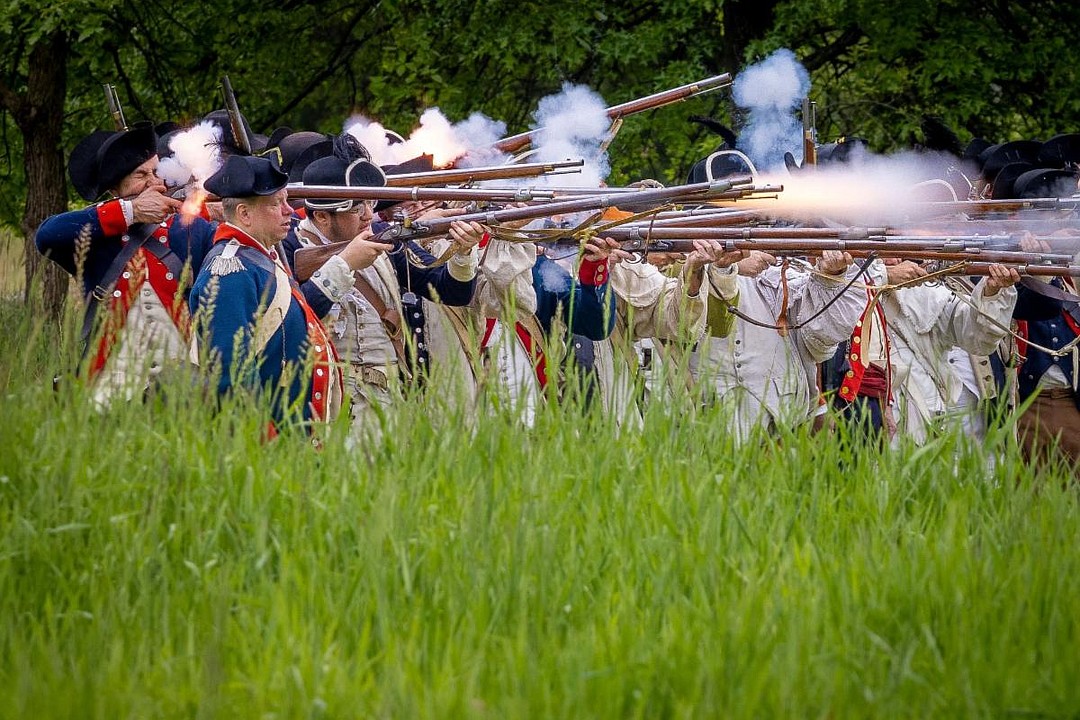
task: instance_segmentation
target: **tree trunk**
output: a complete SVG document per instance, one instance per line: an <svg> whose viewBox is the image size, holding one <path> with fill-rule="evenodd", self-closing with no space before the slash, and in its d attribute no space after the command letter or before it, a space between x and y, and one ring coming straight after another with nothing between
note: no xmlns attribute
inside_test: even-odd
<svg viewBox="0 0 1080 720"><path fill-rule="evenodd" d="M27 88L20 112L12 112L24 140L24 165L27 188L26 202L21 227L24 234L26 286L23 299L29 305L34 279L40 275L43 289L43 308L54 320L60 317L69 285L69 277L59 265L45 260L34 245L34 236L39 225L48 217L66 210L67 202L62 135L66 87L66 63L68 48L68 37L58 30L34 46L30 54Z"/></svg>
<svg viewBox="0 0 1080 720"><path fill-rule="evenodd" d="M762 37L772 28L774 20L774 12L779 0L729 0L723 4L724 43L720 51L720 64L733 74L741 70L745 62L744 55L750 43Z"/></svg>

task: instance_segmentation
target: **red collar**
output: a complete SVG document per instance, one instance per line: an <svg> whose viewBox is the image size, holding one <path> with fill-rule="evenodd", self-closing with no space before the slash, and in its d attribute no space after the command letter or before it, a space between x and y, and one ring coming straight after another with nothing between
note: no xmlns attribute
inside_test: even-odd
<svg viewBox="0 0 1080 720"><path fill-rule="evenodd" d="M240 228L226 222L219 224L213 239L214 243L224 242L234 240L242 245L256 249L269 258L273 259L267 248Z"/></svg>

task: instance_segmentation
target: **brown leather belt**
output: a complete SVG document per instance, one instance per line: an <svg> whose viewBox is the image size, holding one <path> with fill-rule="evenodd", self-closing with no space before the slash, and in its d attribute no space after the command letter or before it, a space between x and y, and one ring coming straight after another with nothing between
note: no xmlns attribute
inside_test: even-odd
<svg viewBox="0 0 1080 720"><path fill-rule="evenodd" d="M389 385L387 376L385 372L370 365L353 365L352 368L353 377L363 383L384 390L389 390Z"/></svg>

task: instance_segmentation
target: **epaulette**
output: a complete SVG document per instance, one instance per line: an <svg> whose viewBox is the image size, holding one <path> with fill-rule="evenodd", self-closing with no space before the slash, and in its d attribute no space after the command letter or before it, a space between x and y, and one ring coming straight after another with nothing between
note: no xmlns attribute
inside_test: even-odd
<svg viewBox="0 0 1080 720"><path fill-rule="evenodd" d="M244 271L245 267L237 254L241 244L235 240L230 240L223 251L210 262L209 269L210 274L214 276L223 276L238 272Z"/></svg>

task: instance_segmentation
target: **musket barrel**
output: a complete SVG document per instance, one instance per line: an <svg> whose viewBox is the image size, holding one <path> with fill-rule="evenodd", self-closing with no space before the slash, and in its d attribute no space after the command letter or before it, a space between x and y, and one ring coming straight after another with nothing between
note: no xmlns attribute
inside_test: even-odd
<svg viewBox="0 0 1080 720"><path fill-rule="evenodd" d="M525 188L519 190L509 189L493 190L482 188L402 187L330 186L294 184L286 186L290 199L360 200L397 201L424 200L512 202L526 202L540 200L548 201L554 199L554 193L545 190Z"/></svg>
<svg viewBox="0 0 1080 720"><path fill-rule="evenodd" d="M539 163L527 163L442 170L414 173L390 174L386 176L387 187L411 187L421 185L450 184L459 184L489 180L495 180L577 172L584 166L584 159L555 162Z"/></svg>
<svg viewBox="0 0 1080 720"><path fill-rule="evenodd" d="M415 222L411 227L391 228L387 237L393 240L405 240L417 237L437 235L445 233L453 221L473 221L490 225L508 222L599 210L626 204L629 198L622 194L605 194L601 188L595 196L555 201L541 205L468 214L457 217ZM632 197L634 204L661 204L674 198L706 196L712 193L723 193L747 178L734 178L719 182L707 182L656 189L644 190Z"/></svg>
<svg viewBox="0 0 1080 720"><path fill-rule="evenodd" d="M660 107L720 88L730 85L732 81L730 74L724 73L715 76L606 108L607 117L612 120ZM530 144L534 136L544 129L540 128L504 138L495 143L494 147L502 152L510 154L518 152Z"/></svg>
<svg viewBox="0 0 1080 720"><path fill-rule="evenodd" d="M110 115L113 119L116 130L121 131L127 130L128 128L115 86L106 82L103 86Z"/></svg>
<svg viewBox="0 0 1080 720"><path fill-rule="evenodd" d="M1080 277L1080 265L1067 265L1063 266L1045 265L1023 265L1015 267L1021 275L1051 277ZM984 262L966 262L961 264L958 272L969 275L989 275L989 268L992 263Z"/></svg>
<svg viewBox="0 0 1080 720"><path fill-rule="evenodd" d="M854 240L774 237L730 239L720 241L726 251L747 251L756 250L777 255L816 255L829 250L847 252L855 256L871 256L923 260L978 261L992 263L1034 265L1053 267L1069 264L1073 257L1067 254L1035 253L1016 251L985 250L977 247L968 249L952 248L938 244L912 242L896 243L870 239ZM694 249L693 240L688 238L662 239L630 229L614 228L602 234L620 242L625 250L641 252L646 251L689 252ZM564 244L573 244L573 240L566 240Z"/></svg>
<svg viewBox="0 0 1080 720"><path fill-rule="evenodd" d="M222 75L221 88L234 139L238 146L245 154L250 155L252 151L250 139L245 128L231 83L227 75Z"/></svg>
<svg viewBox="0 0 1080 720"><path fill-rule="evenodd" d="M1014 212L1024 210L1034 210L1075 209L1080 206L1080 197L1074 196L1065 198L1047 198L984 200L966 200L935 202L924 202L915 204L916 208L934 212Z"/></svg>

